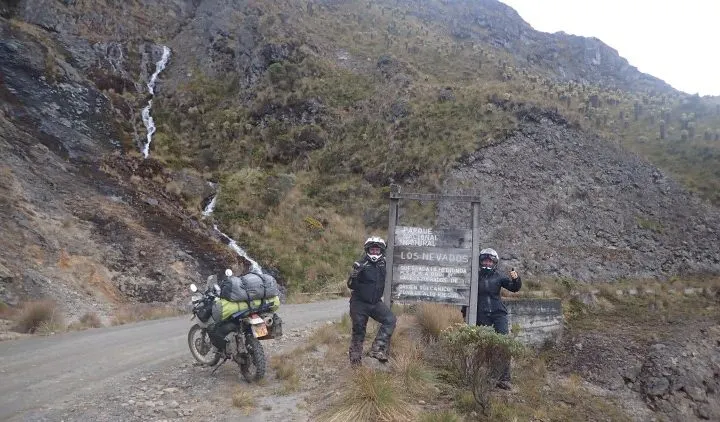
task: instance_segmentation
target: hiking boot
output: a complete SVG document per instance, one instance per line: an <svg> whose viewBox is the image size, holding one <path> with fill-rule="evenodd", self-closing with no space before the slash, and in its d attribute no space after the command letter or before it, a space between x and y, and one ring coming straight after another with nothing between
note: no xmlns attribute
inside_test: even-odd
<svg viewBox="0 0 720 422"><path fill-rule="evenodd" d="M508 390L508 391L512 390L512 385L510 381L505 380L501 380L495 385L499 388L504 390Z"/></svg>
<svg viewBox="0 0 720 422"><path fill-rule="evenodd" d="M388 360L388 358L384 351L370 351L368 355L373 358L374 358L383 363L386 363Z"/></svg>

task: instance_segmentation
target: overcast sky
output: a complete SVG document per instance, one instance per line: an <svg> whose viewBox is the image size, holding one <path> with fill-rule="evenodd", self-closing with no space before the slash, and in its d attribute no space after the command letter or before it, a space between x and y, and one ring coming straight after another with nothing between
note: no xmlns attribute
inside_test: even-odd
<svg viewBox="0 0 720 422"><path fill-rule="evenodd" d="M720 0L500 0L516 10L525 21L538 30L551 33L559 31L577 35L596 37L615 49L634 66L641 71L662 79L677 89L693 94L708 95L720 95Z"/></svg>

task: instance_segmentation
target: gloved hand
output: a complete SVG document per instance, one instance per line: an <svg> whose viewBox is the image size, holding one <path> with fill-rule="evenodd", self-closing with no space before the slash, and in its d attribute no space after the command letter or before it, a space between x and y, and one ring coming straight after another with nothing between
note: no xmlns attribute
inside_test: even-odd
<svg viewBox="0 0 720 422"><path fill-rule="evenodd" d="M516 272L514 268L512 268L509 274L512 280L516 280L519 277L517 272Z"/></svg>
<svg viewBox="0 0 720 422"><path fill-rule="evenodd" d="M353 265L353 269L350 276L352 278L356 278L360 271L360 267L361 269L360 263L356 262L354 262Z"/></svg>

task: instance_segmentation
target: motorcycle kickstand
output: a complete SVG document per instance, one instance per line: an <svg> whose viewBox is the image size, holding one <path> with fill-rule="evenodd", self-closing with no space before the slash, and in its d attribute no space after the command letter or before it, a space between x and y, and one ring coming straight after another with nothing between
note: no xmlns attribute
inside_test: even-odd
<svg viewBox="0 0 720 422"><path fill-rule="evenodd" d="M227 357L225 357L213 370L211 373L212 376L215 372L216 372L218 368L224 364L229 358Z"/></svg>

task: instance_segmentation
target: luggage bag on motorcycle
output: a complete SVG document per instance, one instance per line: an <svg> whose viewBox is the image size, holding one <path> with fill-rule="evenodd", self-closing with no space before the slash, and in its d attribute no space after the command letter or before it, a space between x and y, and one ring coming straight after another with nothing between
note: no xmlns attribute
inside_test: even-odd
<svg viewBox="0 0 720 422"><path fill-rule="evenodd" d="M268 299L279 295L279 291L275 278L268 274L263 274L249 273L240 277L232 276L222 283L220 297L230 301L247 301L259 299Z"/></svg>
<svg viewBox="0 0 720 422"><path fill-rule="evenodd" d="M232 276L221 283L220 288L221 290L219 296L226 300L236 302L243 302L251 300L245 285L245 282L242 277Z"/></svg>
<svg viewBox="0 0 720 422"><path fill-rule="evenodd" d="M212 313L213 319L217 322L225 320L237 312L260 309L264 303L268 305L267 309L274 312L279 309L280 303L279 295L271 298L263 300L261 299L253 300L252 302L246 301L231 301L218 297L213 305Z"/></svg>

